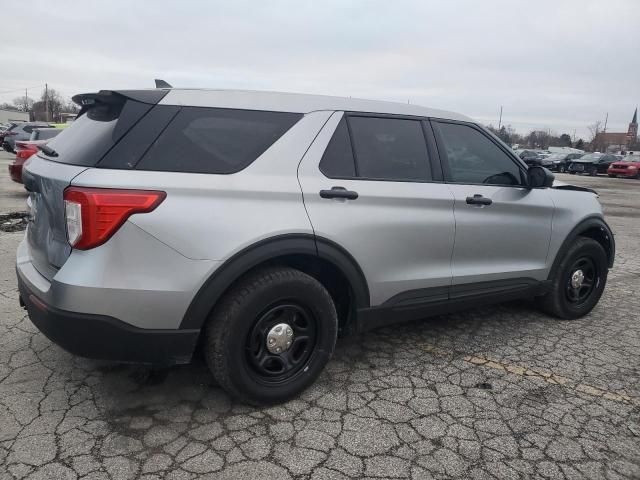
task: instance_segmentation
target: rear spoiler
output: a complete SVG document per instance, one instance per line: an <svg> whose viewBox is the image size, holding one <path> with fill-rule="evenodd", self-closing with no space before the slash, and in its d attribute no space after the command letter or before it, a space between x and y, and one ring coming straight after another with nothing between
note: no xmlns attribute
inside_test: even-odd
<svg viewBox="0 0 640 480"><path fill-rule="evenodd" d="M73 102L81 107L78 117L85 113L89 109L98 104L114 104L123 103L128 99L138 102L153 105L157 104L170 91L166 89L149 89L147 90L102 90L96 93L92 93L78 94L72 97Z"/></svg>

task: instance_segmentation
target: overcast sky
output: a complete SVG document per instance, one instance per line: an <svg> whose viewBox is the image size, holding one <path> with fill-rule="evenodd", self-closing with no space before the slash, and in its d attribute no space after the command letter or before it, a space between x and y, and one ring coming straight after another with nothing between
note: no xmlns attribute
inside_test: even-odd
<svg viewBox="0 0 640 480"><path fill-rule="evenodd" d="M523 133L537 127L586 137L588 125L609 115L608 131L624 131L640 98L640 0L590 0L346 1L147 1L20 1L4 3L0 16L0 103L10 101L31 86L30 95L38 96L45 82L65 95L102 89L152 87L154 78L163 78L176 87L236 88L304 92L400 101L457 111L497 126L500 105L504 106L503 122Z"/></svg>

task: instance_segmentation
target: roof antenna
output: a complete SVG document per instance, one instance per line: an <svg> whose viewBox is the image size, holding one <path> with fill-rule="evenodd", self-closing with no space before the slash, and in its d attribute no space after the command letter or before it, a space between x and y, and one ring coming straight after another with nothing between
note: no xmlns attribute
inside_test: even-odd
<svg viewBox="0 0 640 480"><path fill-rule="evenodd" d="M170 84L165 81L161 79L155 79L155 87L158 88L173 88Z"/></svg>

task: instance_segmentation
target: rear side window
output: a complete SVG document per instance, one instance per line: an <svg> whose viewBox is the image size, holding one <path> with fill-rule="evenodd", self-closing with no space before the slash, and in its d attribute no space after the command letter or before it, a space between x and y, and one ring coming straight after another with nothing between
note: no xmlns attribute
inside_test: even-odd
<svg viewBox="0 0 640 480"><path fill-rule="evenodd" d="M358 176L371 179L410 181L427 181L432 179L430 168L427 146L421 122L416 120L389 118L351 116L349 121L355 154Z"/></svg>
<svg viewBox="0 0 640 480"><path fill-rule="evenodd" d="M330 178L351 177L356 177L354 159L345 116L343 117L336 129L324 153L320 163L320 169L323 174Z"/></svg>
<svg viewBox="0 0 640 480"><path fill-rule="evenodd" d="M184 107L175 117L146 153L135 168L145 170L222 174L236 173L246 167L263 153L303 116L299 114L278 112L192 107Z"/></svg>

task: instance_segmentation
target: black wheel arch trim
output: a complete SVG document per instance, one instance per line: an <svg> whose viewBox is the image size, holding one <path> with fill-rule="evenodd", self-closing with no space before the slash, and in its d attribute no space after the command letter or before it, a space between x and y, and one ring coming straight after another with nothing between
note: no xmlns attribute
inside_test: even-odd
<svg viewBox="0 0 640 480"><path fill-rule="evenodd" d="M602 217L594 215L586 218L581 221L572 229L563 242L556 255L548 277L550 279L554 278L561 261L575 239L594 227L602 230L608 241L608 247L604 247L608 258L608 267L612 268L614 264L615 252L615 241L613 232Z"/></svg>
<svg viewBox="0 0 640 480"><path fill-rule="evenodd" d="M224 262L204 283L191 302L180 324L180 329L201 329L212 310L229 286L253 268L263 263L285 256L299 254L317 256L329 262L343 274L350 284L353 294L356 308L366 308L370 306L370 299L368 285L365 277L360 267L353 257L343 248L334 242L311 234L284 234L262 240L243 249Z"/></svg>

